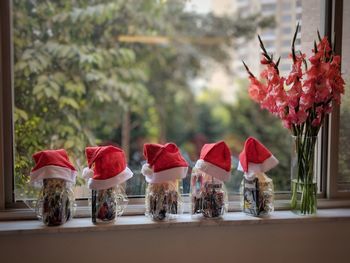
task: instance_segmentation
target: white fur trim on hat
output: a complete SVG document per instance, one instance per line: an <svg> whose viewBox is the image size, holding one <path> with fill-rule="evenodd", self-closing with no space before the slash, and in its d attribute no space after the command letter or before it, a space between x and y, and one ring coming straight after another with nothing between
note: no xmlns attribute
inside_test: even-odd
<svg viewBox="0 0 350 263"><path fill-rule="evenodd" d="M256 178L257 176L255 172L248 172L244 173L244 175L245 179L250 180L250 181Z"/></svg>
<svg viewBox="0 0 350 263"><path fill-rule="evenodd" d="M141 172L144 176L148 177L152 177L153 173L153 170L148 163L145 163L142 167Z"/></svg>
<svg viewBox="0 0 350 263"><path fill-rule="evenodd" d="M74 184L76 179L77 173L77 172L69 168L53 165L48 165L41 168L30 173L30 182L33 184L42 183L43 178L44 179L62 179L66 181Z"/></svg>
<svg viewBox="0 0 350 263"><path fill-rule="evenodd" d="M133 176L133 173L127 166L126 169L122 172L113 177L110 178L105 180L98 180L91 178L89 179L88 184L89 188L95 190L102 190L110 188L122 183L123 183L129 179Z"/></svg>
<svg viewBox="0 0 350 263"><path fill-rule="evenodd" d="M153 172L148 163L147 163L142 166L142 170L141 171L145 178L148 183L161 183L170 181L178 179L182 179L186 177L188 169L188 167L176 167L161 171L157 172Z"/></svg>
<svg viewBox="0 0 350 263"><path fill-rule="evenodd" d="M205 161L202 159L200 159L196 162L195 167L196 168L201 171L222 181L228 181L230 178L231 172L221 168L211 163Z"/></svg>
<svg viewBox="0 0 350 263"><path fill-rule="evenodd" d="M270 157L260 164L248 162L248 172L246 172L248 178L246 178L250 180L254 177L253 174L260 172L266 172L276 166L279 162L272 154ZM240 161L237 169L240 171L244 172L243 167L242 168Z"/></svg>
<svg viewBox="0 0 350 263"><path fill-rule="evenodd" d="M86 167L83 169L82 176L85 180L87 180L93 177L94 173L93 169L89 168L90 167Z"/></svg>

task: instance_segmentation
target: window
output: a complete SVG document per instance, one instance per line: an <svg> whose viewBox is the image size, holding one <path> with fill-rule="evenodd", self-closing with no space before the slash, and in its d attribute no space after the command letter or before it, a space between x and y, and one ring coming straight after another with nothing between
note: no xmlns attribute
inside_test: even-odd
<svg viewBox="0 0 350 263"><path fill-rule="evenodd" d="M292 41L288 39L287 41L287 39L282 41L282 46L285 47L290 47Z"/></svg>
<svg viewBox="0 0 350 263"><path fill-rule="evenodd" d="M281 58L284 59L288 58L289 56L289 52L282 52L281 54Z"/></svg>
<svg viewBox="0 0 350 263"><path fill-rule="evenodd" d="M276 8L276 4L274 3L269 3L267 4L263 4L262 7L262 12L266 12L270 13L271 11L271 13L275 12Z"/></svg>
<svg viewBox="0 0 350 263"><path fill-rule="evenodd" d="M286 72L290 71L291 65L289 64L281 64L280 69L282 71Z"/></svg>
<svg viewBox="0 0 350 263"><path fill-rule="evenodd" d="M262 38L268 40L266 39L271 39L275 38L276 34L275 35L275 30L271 29L266 29L268 30L263 30L262 34L261 35Z"/></svg>
<svg viewBox="0 0 350 263"><path fill-rule="evenodd" d="M290 15L283 15L282 17L282 21L285 22L290 22L292 20L292 16Z"/></svg>
<svg viewBox="0 0 350 263"><path fill-rule="evenodd" d="M340 107L340 127L339 134L340 132L339 141L339 162L338 169L339 173L338 184L338 190L342 192L350 192L350 96L349 92L350 74L350 53L348 48L344 48L342 51L342 69L343 77L346 83L346 91L342 103ZM342 47L349 47L350 43L350 31L349 27L344 27L342 34ZM349 25L350 19L350 3L346 1L344 2L343 25Z"/></svg>
<svg viewBox="0 0 350 263"><path fill-rule="evenodd" d="M283 11L287 11L290 10L292 2L293 1L286 1L282 3L282 9Z"/></svg>
<svg viewBox="0 0 350 263"><path fill-rule="evenodd" d="M302 17L302 13L297 13L296 16L296 20L301 21Z"/></svg>
<svg viewBox="0 0 350 263"><path fill-rule="evenodd" d="M264 44L266 48L270 48L274 47L274 42L272 41L264 41Z"/></svg>
<svg viewBox="0 0 350 263"><path fill-rule="evenodd" d="M281 30L283 34L288 35L290 35L292 33L292 29L289 27L283 27Z"/></svg>
<svg viewBox="0 0 350 263"><path fill-rule="evenodd" d="M292 34L294 28L262 23L265 27L260 29L258 21L265 18L264 12L276 8L275 4L261 7L262 16L252 16L236 19L234 5L229 5L223 10L217 0L203 6L199 1L134 1L118 0L102 1L98 0L73 2L27 1L13 0L11 12L13 21L12 36L9 25L3 24L2 39L12 39L13 53L3 51L11 50L2 43L2 102L3 114L1 119L3 135L0 146L2 151L11 152L14 146L14 159L12 163L11 154L1 156L7 172L5 180L6 194L3 198L9 203L21 199L26 192L27 176L32 166L31 154L45 148L65 148L80 173L86 164L84 150L86 145L113 144L121 146L127 154L129 166L136 174L127 184L127 194L132 197L144 196L145 180L140 173L143 143L173 141L179 145L190 166L194 165L203 143L224 139L231 147L233 164L232 179L228 184L229 194L237 194L242 175L236 171L239 153L247 136L252 135L264 142L280 160L280 165L268 174L274 179L276 192L289 192L290 143L288 131L282 127L280 121L261 109L248 98L246 93L247 77L242 66L237 67L243 54L254 72L259 73L259 49L255 37L257 32L267 32L275 38L267 40L267 46L274 47L275 56L284 55L286 51L278 48L287 44L287 38L282 39L282 34ZM89 192L84 185L84 181L79 178L76 193L76 198L86 198ZM235 40L239 38L246 40L246 45L239 46L243 51L235 53ZM11 104L11 86L3 84L11 80L11 68L13 76L14 105ZM183 181L183 193L189 193L189 176ZM290 63L281 60L282 70L290 70ZM0 9L1 14L9 11L5 3L0 3L5 7ZM13 105L13 120L6 117L6 113L10 113ZM10 60L5 54L14 54ZM347 113L342 113L341 119L346 118ZM340 150L340 156L348 151ZM1 15L2 21L6 20L6 16ZM14 145L10 139L14 135ZM12 188L16 193L13 199ZM315 32L315 27L308 30ZM308 23L304 23L303 31Z"/></svg>
<svg viewBox="0 0 350 263"><path fill-rule="evenodd" d="M298 7L302 7L302 0L297 0L296 3L297 8Z"/></svg>

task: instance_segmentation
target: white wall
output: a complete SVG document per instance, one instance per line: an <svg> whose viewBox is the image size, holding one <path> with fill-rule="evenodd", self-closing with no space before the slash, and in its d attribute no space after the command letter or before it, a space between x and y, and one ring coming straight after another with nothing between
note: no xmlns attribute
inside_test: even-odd
<svg viewBox="0 0 350 263"><path fill-rule="evenodd" d="M350 262L350 220L328 222L302 222L262 224L253 224L245 223L241 225L221 226L203 226L197 227L181 226L173 226L169 228L140 229L130 230L117 230L106 232L85 232L46 234L32 234L0 235L0 263L17 262L29 263L80 262L110 263L115 262L202 262L256 262L260 263L269 262L296 262L300 263L327 262L335 263Z"/></svg>

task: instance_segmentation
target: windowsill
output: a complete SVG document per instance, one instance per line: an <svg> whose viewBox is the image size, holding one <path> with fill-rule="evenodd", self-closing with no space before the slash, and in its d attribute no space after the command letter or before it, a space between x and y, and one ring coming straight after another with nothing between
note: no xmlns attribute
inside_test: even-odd
<svg viewBox="0 0 350 263"><path fill-rule="evenodd" d="M163 222L155 222L148 218L140 215L136 216L124 216L117 218L115 223L100 225L93 225L90 218L76 218L68 222L64 225L56 227L47 227L37 220L19 221L10 221L0 222L0 235L13 234L25 234L42 233L46 234L59 233L89 232L128 230L141 229L167 228L180 227L222 226L235 225L249 225L272 224L284 224L303 223L328 222L350 221L350 209L346 208L342 209L319 209L316 216L300 216L295 214L290 211L276 211L268 217L258 218L246 215L240 212L231 212L224 215L222 219L213 219L215 220L197 218L193 218L188 214L181 215L175 220Z"/></svg>
<svg viewBox="0 0 350 263"><path fill-rule="evenodd" d="M36 220L36 216L34 211L26 207L24 203L20 203L8 207L8 209L0 211L0 222L5 221ZM318 198L317 204L319 209L325 209L350 208L350 199L328 199ZM145 212L145 206L143 197L138 199L130 200L128 205L124 211L123 216L143 216ZM81 202L77 203L77 207L74 213L74 218L90 218L91 208L87 204L87 202ZM290 200L284 199L275 200L274 205L275 211L286 210L290 210ZM240 202L236 200L237 201L229 201L229 212L241 212ZM184 200L183 207L184 214L189 213L190 209L189 200Z"/></svg>

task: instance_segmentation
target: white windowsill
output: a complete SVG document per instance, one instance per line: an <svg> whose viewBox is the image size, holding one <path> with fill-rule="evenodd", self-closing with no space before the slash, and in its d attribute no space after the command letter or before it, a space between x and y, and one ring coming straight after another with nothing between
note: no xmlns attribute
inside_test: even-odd
<svg viewBox="0 0 350 263"><path fill-rule="evenodd" d="M219 226L238 225L281 224L306 223L310 223L330 221L331 222L350 221L350 209L345 208L343 209L319 209L316 216L300 216L288 211L276 211L269 216L264 218L258 218L246 215L240 212L232 212L225 214L223 218L214 220L197 218L193 218L188 214L181 215L175 220L163 222L155 222L148 218L140 215L136 216L124 216L117 218L115 223L100 225L93 225L90 218L76 218L68 222L64 225L56 227L47 227L37 220L19 221L10 221L0 222L0 235L9 235L41 233L43 234L62 233L109 231L162 228L183 227Z"/></svg>

